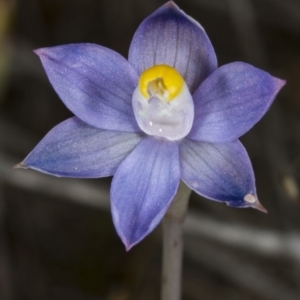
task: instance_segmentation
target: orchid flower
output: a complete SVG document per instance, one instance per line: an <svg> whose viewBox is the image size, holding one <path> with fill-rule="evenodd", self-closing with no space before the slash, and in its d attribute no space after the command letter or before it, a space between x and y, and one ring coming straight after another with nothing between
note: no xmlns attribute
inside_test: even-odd
<svg viewBox="0 0 300 300"><path fill-rule="evenodd" d="M75 116L59 124L48 133L19 166L58 176L81 178L95 178L113 176L111 188L111 211L116 231L128 250L144 238L160 223L177 191L180 180L201 196L239 208L249 207L264 210L257 198L253 170L246 151L238 139L257 123L267 111L285 81L276 78L263 71L243 62L235 62L218 67L214 49L206 33L200 24L180 10L171 0L146 18L139 26L130 45L128 61L113 50L94 44L73 44L39 49L35 51L40 58L51 84L63 102Z"/></svg>

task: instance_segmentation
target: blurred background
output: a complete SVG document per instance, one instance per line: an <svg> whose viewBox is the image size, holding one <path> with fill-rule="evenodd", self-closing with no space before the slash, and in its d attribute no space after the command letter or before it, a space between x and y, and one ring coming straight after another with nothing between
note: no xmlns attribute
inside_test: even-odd
<svg viewBox="0 0 300 300"><path fill-rule="evenodd" d="M53 126L71 116L51 87L37 57L31 50L41 47L80 42L97 43L113 49L126 57L131 39L139 23L165 1L155 0L0 0L0 300L141 300L159 299L161 267L161 227L127 253L114 230L109 209L109 193L110 179L86 180L59 179L28 170L12 170L12 166L21 161ZM249 153L255 171L259 198L270 213L264 214L250 209L239 210L192 195L189 213L185 225L185 244L183 278L183 300L241 299L246 300L295 300L300 298L300 121L300 0L178 0L177 4L202 24L214 45L220 65L235 61L245 61L288 81L267 114L242 140Z"/></svg>

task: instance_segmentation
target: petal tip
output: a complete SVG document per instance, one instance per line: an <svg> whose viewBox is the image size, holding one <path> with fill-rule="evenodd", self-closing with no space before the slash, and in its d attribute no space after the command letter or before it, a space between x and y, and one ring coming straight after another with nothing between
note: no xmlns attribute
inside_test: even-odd
<svg viewBox="0 0 300 300"><path fill-rule="evenodd" d="M171 8L176 8L177 10L178 7L175 3L174 1L169 1L163 6Z"/></svg>
<svg viewBox="0 0 300 300"><path fill-rule="evenodd" d="M125 239L127 238L125 237L124 236L119 234L119 236L125 247L126 252L129 252L138 242L139 244L139 241L135 241L133 242L129 240Z"/></svg>
<svg viewBox="0 0 300 300"><path fill-rule="evenodd" d="M33 51L36 55L40 57L41 59L46 57L50 58L51 57L51 53L57 49L58 49L62 46L59 46L55 47L47 47L35 49Z"/></svg>
<svg viewBox="0 0 300 300"><path fill-rule="evenodd" d="M257 200L251 207L260 211L264 213L268 213L267 209L263 207L263 205Z"/></svg>
<svg viewBox="0 0 300 300"><path fill-rule="evenodd" d="M13 166L13 169L27 169L28 168L26 164L25 165L24 161L21 162Z"/></svg>
<svg viewBox="0 0 300 300"><path fill-rule="evenodd" d="M113 221L116 231L121 240L125 247L125 249L127 252L138 242L131 242L125 234L123 229L120 225L120 217L117 209L112 200L111 203L111 209Z"/></svg>
<svg viewBox="0 0 300 300"><path fill-rule="evenodd" d="M268 213L268 212L262 205L257 198L258 197L252 194L248 194L244 196L245 203L246 201L249 205L251 207L260 211L264 213Z"/></svg>
<svg viewBox="0 0 300 300"><path fill-rule="evenodd" d="M127 252L129 252L134 245L132 244L125 244L126 253Z"/></svg>
<svg viewBox="0 0 300 300"><path fill-rule="evenodd" d="M44 48L39 48L32 51L34 52L34 53L39 56L43 55L44 51Z"/></svg>
<svg viewBox="0 0 300 300"><path fill-rule="evenodd" d="M285 85L287 81L283 79L277 78L276 79L276 84L278 92L284 85Z"/></svg>
<svg viewBox="0 0 300 300"><path fill-rule="evenodd" d="M141 242L146 236L147 234L138 239L132 236L133 235L128 236L125 236L124 232L118 226L117 228L115 223L115 227L118 234L121 240L125 247L125 249L127 252L131 250L134 246Z"/></svg>

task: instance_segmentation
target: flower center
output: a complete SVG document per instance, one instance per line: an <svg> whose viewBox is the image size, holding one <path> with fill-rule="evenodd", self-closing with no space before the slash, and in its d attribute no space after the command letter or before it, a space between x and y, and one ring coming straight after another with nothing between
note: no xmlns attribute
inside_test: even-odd
<svg viewBox="0 0 300 300"><path fill-rule="evenodd" d="M163 101L170 101L174 99L178 95L182 89L184 84L184 80L180 74L173 68L169 66L165 65L156 65L144 71L141 75L139 81L139 88L142 94L145 98L156 97Z"/></svg>
<svg viewBox="0 0 300 300"><path fill-rule="evenodd" d="M132 101L134 113L139 126L146 134L157 136L164 137L170 140L178 140L186 136L189 132L192 126L194 117L194 106L192 97L184 80L180 74L172 67L165 65L156 65L146 70L141 74L138 85L133 94Z"/></svg>

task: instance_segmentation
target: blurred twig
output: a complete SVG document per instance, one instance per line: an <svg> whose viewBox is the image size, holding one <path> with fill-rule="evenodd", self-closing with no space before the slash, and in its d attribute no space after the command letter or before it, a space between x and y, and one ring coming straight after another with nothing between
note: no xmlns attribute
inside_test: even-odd
<svg viewBox="0 0 300 300"><path fill-rule="evenodd" d="M290 257L300 262L300 237L299 233L281 233L273 231L253 228L239 224L227 224L227 223L215 220L202 214L189 213L188 217L185 223L185 227L186 233L204 237L216 241L232 246L242 248L257 254L270 256L273 257Z"/></svg>
<svg viewBox="0 0 300 300"><path fill-rule="evenodd" d="M253 228L239 224L230 225L226 223L215 220L202 214L189 213L184 226L186 233L211 239L232 246L246 249L260 255L267 255L275 257L283 256L292 258L300 262L300 235L297 233L283 233ZM5 182L14 186L76 202L84 205L88 205L105 210L109 210L109 189L101 189L82 180L78 180L52 177L28 170L12 170L12 166L15 162L11 159L2 155L0 162L0 178Z"/></svg>
<svg viewBox="0 0 300 300"><path fill-rule="evenodd" d="M227 279L231 281L236 285L248 290L255 294L258 294L267 299L274 300L295 300L299 299L299 295L291 291L289 287L285 286L280 280L271 274L267 274L260 268L252 262L250 263L245 259L243 259L224 250L221 251L215 247L210 246L206 243L202 243L196 239L188 239L186 245L186 251L188 255L198 263L206 266L218 273L222 275Z"/></svg>
<svg viewBox="0 0 300 300"><path fill-rule="evenodd" d="M100 189L86 182L89 180L79 180L64 178L59 178L48 176L29 170L24 171L20 170L13 170L12 167L15 163L13 160L0 154L0 180L14 186L44 194L69 200L84 205L89 205L98 208L107 210L109 207L109 191L104 189Z"/></svg>

